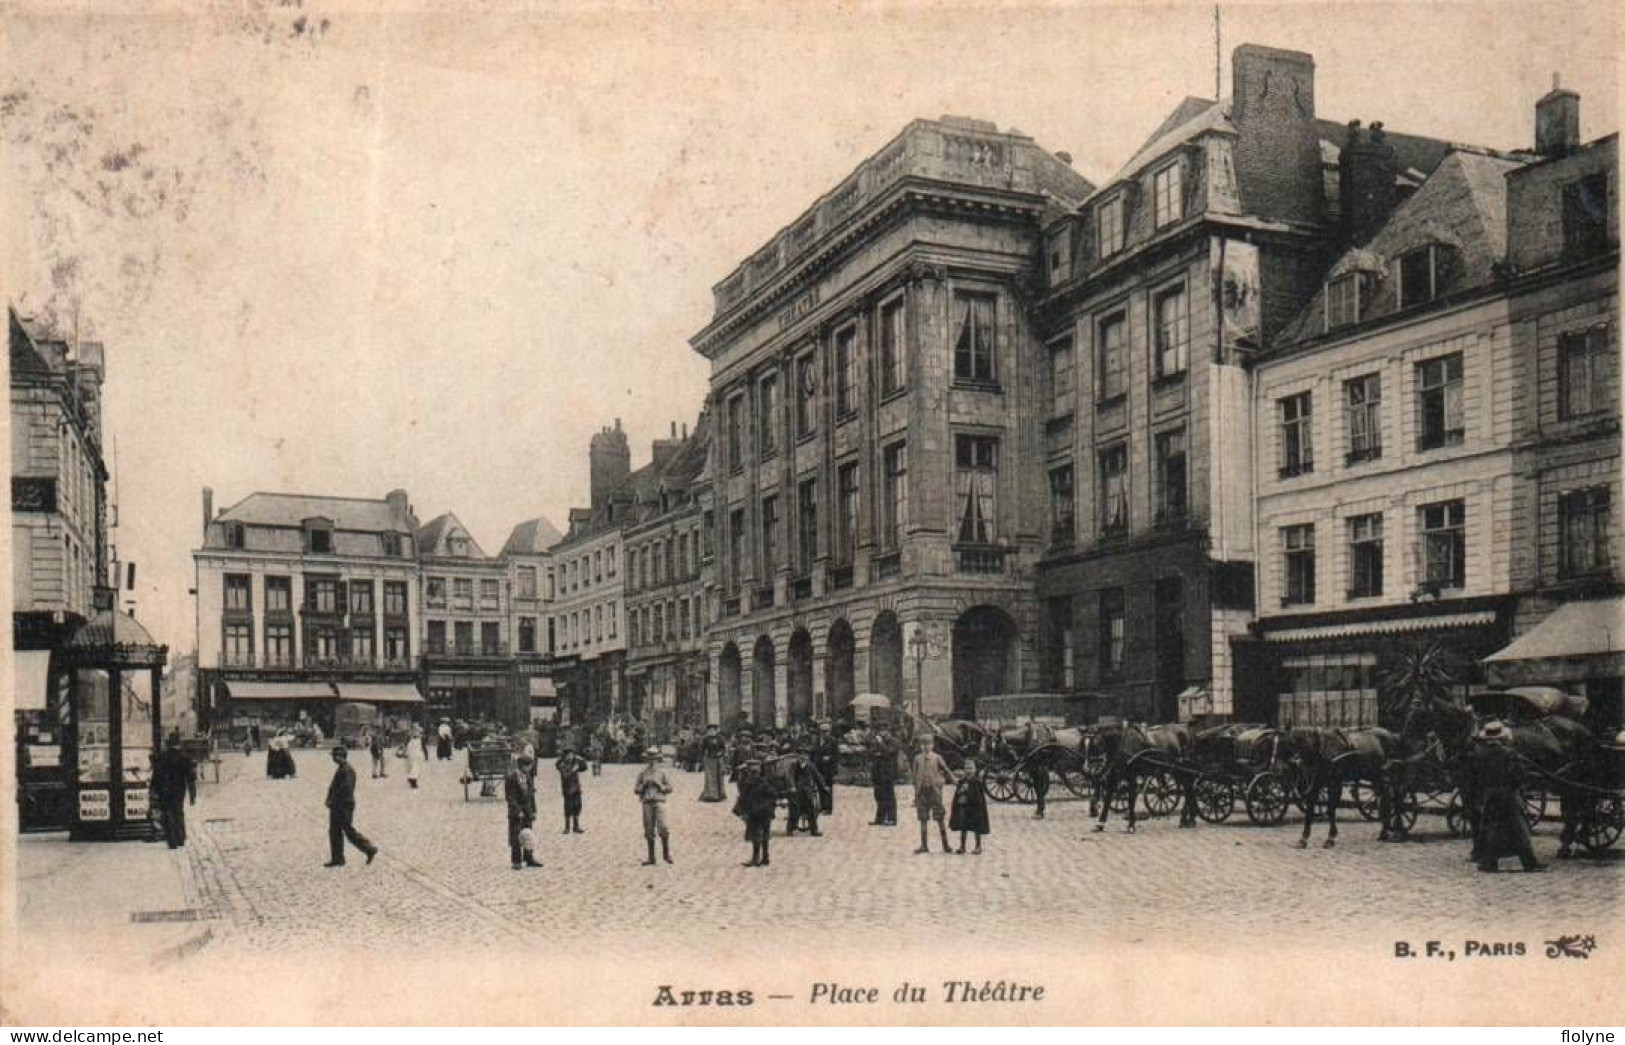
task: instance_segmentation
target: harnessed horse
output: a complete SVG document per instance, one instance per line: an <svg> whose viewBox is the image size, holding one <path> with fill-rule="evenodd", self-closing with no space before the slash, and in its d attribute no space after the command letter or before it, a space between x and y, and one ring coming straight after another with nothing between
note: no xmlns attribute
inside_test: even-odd
<svg viewBox="0 0 1625 1045"><path fill-rule="evenodd" d="M1153 772L1174 770L1183 765L1191 748L1191 736L1188 726L1173 724L1145 725L1133 723L1098 727L1085 735L1085 756L1097 745L1105 760L1105 769L1100 778L1099 791L1101 797L1096 832L1104 831L1109 817L1112 796L1118 787L1126 783L1128 803L1126 832L1136 832L1136 806L1140 778ZM1181 780L1184 797L1182 819L1194 809L1189 773L1175 773Z"/></svg>

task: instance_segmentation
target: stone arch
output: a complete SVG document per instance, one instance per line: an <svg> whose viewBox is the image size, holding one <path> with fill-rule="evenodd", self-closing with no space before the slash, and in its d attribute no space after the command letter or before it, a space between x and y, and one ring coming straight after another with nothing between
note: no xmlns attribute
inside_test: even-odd
<svg viewBox="0 0 1625 1045"><path fill-rule="evenodd" d="M725 731L731 731L739 726L742 710L742 673L741 656L738 648L732 641L724 646L719 659L719 723Z"/></svg>
<svg viewBox="0 0 1625 1045"><path fill-rule="evenodd" d="M769 636L764 635L758 638L753 651L752 699L751 722L757 728L776 727L776 698L775 679L776 655L773 642Z"/></svg>
<svg viewBox="0 0 1625 1045"><path fill-rule="evenodd" d="M855 667L856 642L851 625L844 619L836 619L829 629L827 642L826 690L829 718L836 718L851 702L856 692Z"/></svg>
<svg viewBox="0 0 1625 1045"><path fill-rule="evenodd" d="M877 615L871 630L870 673L871 691L890 698L894 709L901 709L903 698L903 635L901 625L894 611L886 610Z"/></svg>
<svg viewBox="0 0 1625 1045"><path fill-rule="evenodd" d="M812 720L813 715L813 645L811 636L805 628L798 628L790 635L787 664L788 722L792 725Z"/></svg>
<svg viewBox="0 0 1625 1045"><path fill-rule="evenodd" d="M952 642L953 712L955 717L974 718L976 698L1017 690L1020 686L1013 681L1019 670L1017 651L1018 630L1015 621L1005 609L991 605L978 605L967 610L954 621Z"/></svg>

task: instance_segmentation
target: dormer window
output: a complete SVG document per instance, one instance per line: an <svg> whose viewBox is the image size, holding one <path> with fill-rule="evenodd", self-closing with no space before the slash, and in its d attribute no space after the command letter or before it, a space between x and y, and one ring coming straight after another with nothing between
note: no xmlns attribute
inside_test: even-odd
<svg viewBox="0 0 1625 1045"><path fill-rule="evenodd" d="M1365 274L1358 272L1350 272L1328 281L1325 286L1325 327L1328 331L1355 323L1360 319L1367 295Z"/></svg>
<svg viewBox="0 0 1625 1045"><path fill-rule="evenodd" d="M1398 261L1399 279L1399 299L1401 308L1407 308L1433 301L1443 290L1443 273L1444 249L1436 244L1429 245L1403 254Z"/></svg>
<svg viewBox="0 0 1625 1045"><path fill-rule="evenodd" d="M333 539L331 523L324 520L311 520L305 522L305 549L308 554L331 554L333 550Z"/></svg>
<svg viewBox="0 0 1625 1045"><path fill-rule="evenodd" d="M242 523L226 523L225 528L225 538L228 547L234 549L245 549L245 529Z"/></svg>
<svg viewBox="0 0 1625 1045"><path fill-rule="evenodd" d="M1153 178L1154 204L1154 225L1159 229L1180 219L1183 215L1182 173L1180 164L1176 161L1156 172Z"/></svg>
<svg viewBox="0 0 1625 1045"><path fill-rule="evenodd" d="M469 541L464 535L454 534L448 538L448 545L450 553L453 557L466 558L469 554Z"/></svg>
<svg viewBox="0 0 1625 1045"><path fill-rule="evenodd" d="M1069 225L1063 224L1049 235L1046 243L1049 284L1053 287L1065 282L1071 277L1071 230Z"/></svg>
<svg viewBox="0 0 1625 1045"><path fill-rule="evenodd" d="M1125 211L1123 195L1119 194L1098 204L1095 211L1096 225L1097 255L1100 259L1104 259L1123 249L1125 233Z"/></svg>

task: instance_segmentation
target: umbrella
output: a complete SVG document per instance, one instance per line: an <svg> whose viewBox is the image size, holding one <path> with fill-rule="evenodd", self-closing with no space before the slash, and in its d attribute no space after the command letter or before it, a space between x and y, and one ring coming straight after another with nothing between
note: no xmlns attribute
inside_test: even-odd
<svg viewBox="0 0 1625 1045"><path fill-rule="evenodd" d="M886 696L873 693L866 693L855 696L851 702L852 707L861 709L890 708L892 703Z"/></svg>

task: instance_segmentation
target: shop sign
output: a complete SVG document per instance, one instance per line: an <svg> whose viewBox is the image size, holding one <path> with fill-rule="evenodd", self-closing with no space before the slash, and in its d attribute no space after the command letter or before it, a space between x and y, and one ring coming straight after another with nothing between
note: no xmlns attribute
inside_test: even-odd
<svg viewBox="0 0 1625 1045"><path fill-rule="evenodd" d="M145 788L128 790L124 791L124 819L128 821L147 819L149 813L149 790Z"/></svg>
<svg viewBox="0 0 1625 1045"><path fill-rule="evenodd" d="M78 818L82 821L110 821L110 791L103 789L78 791Z"/></svg>

